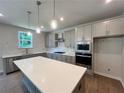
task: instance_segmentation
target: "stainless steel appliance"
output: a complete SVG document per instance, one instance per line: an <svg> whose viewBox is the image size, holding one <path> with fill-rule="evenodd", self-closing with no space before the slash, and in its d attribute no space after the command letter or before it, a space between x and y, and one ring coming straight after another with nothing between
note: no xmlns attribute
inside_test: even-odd
<svg viewBox="0 0 124 93"><path fill-rule="evenodd" d="M76 47L76 51L78 52L87 53L91 53L91 42L77 42Z"/></svg>
<svg viewBox="0 0 124 93"><path fill-rule="evenodd" d="M92 68L92 60L91 47L91 43L89 42L78 42L76 46L76 63L79 64L80 64L86 67L91 68Z"/></svg>

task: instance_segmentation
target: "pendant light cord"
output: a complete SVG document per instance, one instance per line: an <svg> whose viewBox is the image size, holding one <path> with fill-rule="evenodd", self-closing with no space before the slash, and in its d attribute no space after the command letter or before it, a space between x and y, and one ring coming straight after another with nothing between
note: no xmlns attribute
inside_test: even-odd
<svg viewBox="0 0 124 93"><path fill-rule="evenodd" d="M39 4L38 6L38 27L39 25Z"/></svg>
<svg viewBox="0 0 124 93"><path fill-rule="evenodd" d="M31 11L27 11L28 21L28 26L30 29L30 19Z"/></svg>
<svg viewBox="0 0 124 93"><path fill-rule="evenodd" d="M56 5L55 0L54 1L54 5L53 9L54 7L53 12L53 17L55 17L55 9Z"/></svg>
<svg viewBox="0 0 124 93"><path fill-rule="evenodd" d="M38 14L38 27L39 25L39 20L40 15L39 11L40 13L40 8L41 2L38 0L37 1L37 6L38 12L37 10Z"/></svg>

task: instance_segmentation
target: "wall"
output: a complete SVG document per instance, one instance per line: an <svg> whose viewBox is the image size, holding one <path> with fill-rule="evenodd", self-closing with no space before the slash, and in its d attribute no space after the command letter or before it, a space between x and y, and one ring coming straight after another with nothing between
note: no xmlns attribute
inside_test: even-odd
<svg viewBox="0 0 124 93"><path fill-rule="evenodd" d="M94 46L94 72L98 74L99 74L112 78L119 80L121 80L121 73L122 57L122 38L120 37L116 38L109 38L95 39Z"/></svg>
<svg viewBox="0 0 124 93"><path fill-rule="evenodd" d="M122 84L124 88L124 36L122 40L123 42L123 46L122 59Z"/></svg>
<svg viewBox="0 0 124 93"><path fill-rule="evenodd" d="M18 44L17 34L18 36L18 31L29 31L26 29L14 26L7 25L1 24L0 25L0 57L2 57L4 55L12 55L21 54L25 54L25 49L20 49L19 50L18 45L17 42ZM42 52L42 49L43 51L45 47L44 38L44 33L40 34L36 34L35 31L31 31L33 34L33 49L30 49L29 52L31 53ZM0 63L0 73L3 69L3 66L1 60Z"/></svg>

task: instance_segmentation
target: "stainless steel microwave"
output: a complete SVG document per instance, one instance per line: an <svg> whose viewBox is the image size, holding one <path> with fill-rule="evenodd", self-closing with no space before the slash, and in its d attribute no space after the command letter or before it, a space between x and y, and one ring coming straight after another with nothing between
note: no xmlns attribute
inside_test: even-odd
<svg viewBox="0 0 124 93"><path fill-rule="evenodd" d="M91 53L91 42L77 42L76 47L76 51L81 52L87 53Z"/></svg>

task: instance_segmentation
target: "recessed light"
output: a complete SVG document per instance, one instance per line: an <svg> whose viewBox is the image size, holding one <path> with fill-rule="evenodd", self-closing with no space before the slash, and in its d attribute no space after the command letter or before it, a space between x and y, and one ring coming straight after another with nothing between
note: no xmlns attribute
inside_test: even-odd
<svg viewBox="0 0 124 93"><path fill-rule="evenodd" d="M106 0L106 4L110 3L111 2L113 1L111 0Z"/></svg>
<svg viewBox="0 0 124 93"><path fill-rule="evenodd" d="M62 17L61 16L60 21L64 21L64 18Z"/></svg>
<svg viewBox="0 0 124 93"><path fill-rule="evenodd" d="M43 27L45 26L41 26L41 29L45 28Z"/></svg>
<svg viewBox="0 0 124 93"><path fill-rule="evenodd" d="M0 17L4 16L1 12L0 14Z"/></svg>

